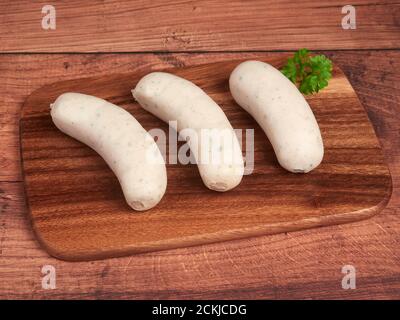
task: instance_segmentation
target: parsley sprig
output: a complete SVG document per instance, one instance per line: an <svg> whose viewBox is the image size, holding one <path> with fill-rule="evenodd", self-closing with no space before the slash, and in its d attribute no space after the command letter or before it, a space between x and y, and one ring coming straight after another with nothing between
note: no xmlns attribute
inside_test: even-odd
<svg viewBox="0 0 400 320"><path fill-rule="evenodd" d="M327 86L332 74L332 62L324 55L319 55L311 56L309 50L305 49L300 49L295 53L293 57L289 58L286 65L280 71L295 84L296 84L301 92L305 94L310 94L318 92Z"/></svg>

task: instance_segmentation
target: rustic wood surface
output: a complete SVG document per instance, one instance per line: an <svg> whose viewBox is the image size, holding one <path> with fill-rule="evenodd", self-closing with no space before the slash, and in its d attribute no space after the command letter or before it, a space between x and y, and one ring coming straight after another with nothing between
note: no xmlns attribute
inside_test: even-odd
<svg viewBox="0 0 400 320"><path fill-rule="evenodd" d="M235 60L166 70L198 85L221 106L234 128L255 130L254 155L253 171L251 175L245 175L240 185L230 192L220 193L208 189L203 185L196 166L167 164L168 188L161 202L149 211L136 213L126 204L117 179L101 157L88 147L60 132L51 121L49 106L63 92L78 92L93 95L115 103L130 111L146 130L160 128L168 135L167 125L141 108L133 99L130 91L142 77L153 69L135 72L57 82L36 91L24 103L21 120L21 152L28 208L37 237L51 255L67 260L91 260L154 251L283 232L360 220L373 216L385 207L391 195L391 177L372 126L352 87L340 69L335 65L329 87L317 94L307 97L319 124L325 147L324 160L318 168L307 174L291 174L278 165L272 147L255 121L235 103L229 91L228 80L232 70L241 62ZM270 57L264 55L260 58L280 69L289 55L274 55Z"/></svg>
<svg viewBox="0 0 400 320"><path fill-rule="evenodd" d="M227 242L92 262L64 262L50 257L40 248L31 231L24 202L20 165L18 123L22 104L31 92L46 84L87 75L99 76L111 73L139 71L151 66L156 69L174 66L182 66L222 60L254 57L259 54L246 53L202 54L110 54L0 55L0 68L2 76L0 87L2 101L0 115L0 297L5 298L261 298L348 298L352 299L369 298L400 298L400 190L400 121L398 113L400 102L400 53L396 51L350 51L345 52L326 52L346 73L368 113L381 144L393 178L393 195L387 208L373 218L349 224ZM41 267L47 264L55 266L57 273L57 290L43 290L41 286ZM357 271L357 290L342 290L341 285L342 276L341 269L344 264L353 264Z"/></svg>
<svg viewBox="0 0 400 320"><path fill-rule="evenodd" d="M306 47L310 49L349 49L400 48L400 2L391 0L353 0L350 4L356 7L357 28L353 30L343 30L341 24L343 16L342 7L349 4L348 1L316 0L298 1L289 0L269 1L222 1L212 0L200 1L130 0L86 1L73 0L65 1L51 1L56 10L56 30L43 30L41 26L42 15L41 10L48 1L18 1L0 0L0 51L6 52L113 52L174 51L200 51L296 50L300 47Z"/></svg>

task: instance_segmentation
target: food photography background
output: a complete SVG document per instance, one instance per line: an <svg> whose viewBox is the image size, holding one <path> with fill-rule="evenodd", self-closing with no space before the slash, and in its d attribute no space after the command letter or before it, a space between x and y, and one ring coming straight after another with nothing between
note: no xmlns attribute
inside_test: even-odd
<svg viewBox="0 0 400 320"><path fill-rule="evenodd" d="M44 30L41 25L43 6L50 3L37 1L0 1L0 70L2 75L0 117L0 297L24 299L104 298L119 299L215 298L226 299L367 299L400 298L400 272L399 231L400 193L399 189L400 131L398 110L400 101L399 69L400 65L400 1L366 1L338 1L177 1L57 1L51 3L56 8L56 30ZM348 224L246 239L89 262L65 262L51 257L38 245L28 219L23 190L19 138L20 108L30 93L47 84L64 80L152 69L189 66L198 64L279 54L297 50L303 47L326 55L346 74L368 114L379 140L392 176L393 190L390 202L382 212L370 219ZM342 7L349 4L356 8L356 29L342 29ZM353 265L356 269L356 289L342 290L343 265ZM56 268L56 289L42 289L42 268L47 264Z"/></svg>

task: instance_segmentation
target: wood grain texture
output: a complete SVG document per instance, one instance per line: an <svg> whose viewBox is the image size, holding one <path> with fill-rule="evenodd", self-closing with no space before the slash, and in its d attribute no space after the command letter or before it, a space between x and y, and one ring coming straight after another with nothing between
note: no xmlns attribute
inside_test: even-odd
<svg viewBox="0 0 400 320"><path fill-rule="evenodd" d="M197 84L220 105L235 129L255 129L254 146L254 171L243 179L240 185L230 192L220 193L211 191L203 185L196 166L167 165L168 187L163 199L155 208L142 213L135 212L126 204L117 179L101 157L88 147L60 132L52 123L49 106L61 93L78 92L97 96L123 107L135 116L146 130L161 128L168 137L168 126L144 110L132 99L130 91L148 71L141 73L111 74L104 77L78 79L50 84L36 91L24 103L21 119L21 148L27 200L33 227L41 244L53 256L67 260L88 260L115 257L132 254L289 231L354 221L370 217L385 208L391 194L391 178L372 126L353 89L339 68L334 68L333 77L328 88L307 98L319 124L324 142L325 151L323 163L310 173L301 175L289 173L278 165L272 148L262 131L251 117L235 103L229 91L228 78L240 61L228 61L166 70ZM284 54L267 60L279 69L289 56Z"/></svg>
<svg viewBox="0 0 400 320"><path fill-rule="evenodd" d="M203 54L63 55L0 55L0 67L4 81L0 83L2 102L0 109L0 139L7 137L8 143L0 143L0 155L9 165L0 164L0 297L45 299L66 298L156 299L161 298L230 298L257 299L261 298L280 299L288 298L301 299L331 298L338 299L359 299L364 298L383 299L400 297L400 208L400 123L398 113L400 102L400 81L398 72L400 65L400 53L396 51L372 52L326 52L346 73L368 113L381 144L393 178L393 195L387 208L380 214L370 219L354 223L275 235L137 255L129 257L87 262L68 263L50 257L39 247L26 217L19 159L18 128L19 115L22 104L30 92L42 86L56 81L82 77L89 74L95 76L108 75L111 69L115 73L140 71L150 67L154 70L171 66L183 66L230 59L251 58L257 55L248 53ZM41 286L41 267L46 264L54 265L57 271L57 290L43 290ZM344 264L353 264L357 270L357 290L342 290L341 285L342 276L341 269Z"/></svg>
<svg viewBox="0 0 400 320"><path fill-rule="evenodd" d="M48 1L13 1L1 0L0 5L0 51L5 52L132 52L155 51L200 51L296 50L301 47L312 49L346 49L399 48L400 38L400 2L388 0L355 0L350 3L356 8L357 28L353 30L343 30L340 23L344 16L341 12L343 6L349 4L348 1L293 1L289 0L269 1L226 1L208 0L204 1L160 0L155 1L137 0L80 1L76 0L50 2L56 7L57 21L56 30L43 30L41 26L41 9Z"/></svg>

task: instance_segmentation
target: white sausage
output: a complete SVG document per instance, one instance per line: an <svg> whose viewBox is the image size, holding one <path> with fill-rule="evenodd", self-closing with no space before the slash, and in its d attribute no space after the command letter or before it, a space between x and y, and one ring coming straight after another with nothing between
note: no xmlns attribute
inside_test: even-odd
<svg viewBox="0 0 400 320"><path fill-rule="evenodd" d="M223 111L203 90L191 82L172 74L160 72L154 72L143 77L132 92L133 96L143 108L166 122L177 121L177 130L182 135L182 130L189 129L193 130L198 139L189 139L188 144L195 158L202 179L205 185L210 189L218 191L226 191L232 189L240 183L244 170L243 159L239 143L234 131ZM209 143L215 147L222 136L226 137L231 143L222 145L219 149L212 149L216 160L212 161L211 151L205 144ZM211 139L201 138L203 133L210 132L206 129L214 129L215 136Z"/></svg>
<svg viewBox="0 0 400 320"><path fill-rule="evenodd" d="M296 86L279 71L270 65L259 61L247 61L238 65L231 74L229 81L230 91L236 102L244 109L251 114L265 132L273 147L280 165L289 171L297 173L303 173L308 172L317 167L322 160L324 152L323 142L317 122L311 109L307 102Z"/></svg>
<svg viewBox="0 0 400 320"><path fill-rule="evenodd" d="M160 201L166 190L167 178L164 160L159 149L151 136L130 113L115 105L97 97L76 93L64 93L58 97L51 107L51 114L53 122L61 131L86 144L102 156L119 180L127 203L135 210L146 210L152 208Z"/></svg>

